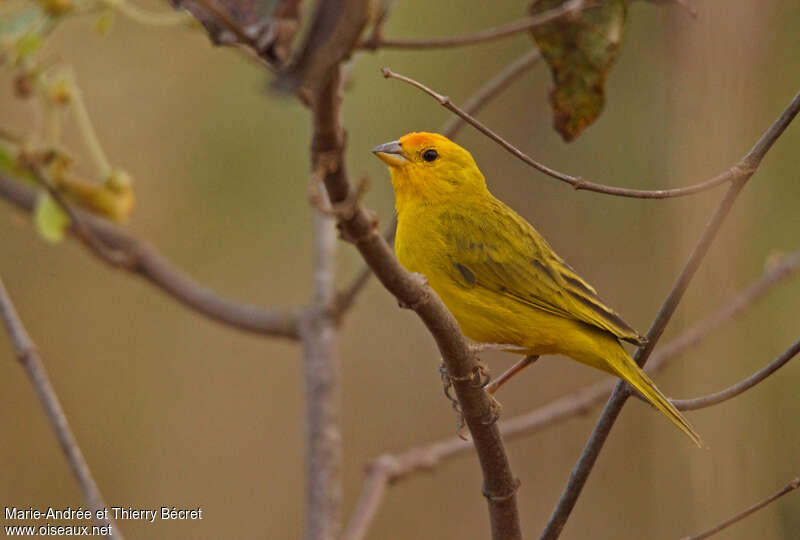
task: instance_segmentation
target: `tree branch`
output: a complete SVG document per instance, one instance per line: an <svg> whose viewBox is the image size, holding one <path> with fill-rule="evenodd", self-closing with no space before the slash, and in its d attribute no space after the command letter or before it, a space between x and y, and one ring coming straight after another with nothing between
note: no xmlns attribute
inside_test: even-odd
<svg viewBox="0 0 800 540"><path fill-rule="evenodd" d="M110 249L124 254L131 264L118 267L139 275L184 305L207 317L237 329L264 335L294 339L298 338L297 323L298 315L295 310L267 309L226 299L193 280L174 267L151 247L107 221L82 211L75 209L74 213L78 218L77 223L83 224L88 231ZM0 173L0 197L30 213L35 207L36 191ZM72 233L79 234L73 226Z"/></svg>
<svg viewBox="0 0 800 540"><path fill-rule="evenodd" d="M799 488L800 488L800 477L796 477L781 489L769 497L735 515L729 519L708 530L693 536L684 537L682 540L702 540L710 537L752 514L770 504L785 495Z"/></svg>
<svg viewBox="0 0 800 540"><path fill-rule="evenodd" d="M519 33L526 32L534 28L548 23L559 18L573 16L585 9L596 7L595 3L582 0L568 0L556 8L503 25L460 36L450 36L439 38L412 38L408 39L382 38L379 33L372 35L360 45L362 49L375 50L379 48L422 49L457 47L476 44L512 36Z"/></svg>
<svg viewBox="0 0 800 540"><path fill-rule="evenodd" d="M306 514L305 539L310 540L334 540L338 538L341 526L341 501L342 495L341 472L341 435L339 426L340 386L339 360L336 349L336 325L334 317L329 308L335 294L334 277L336 239L333 220L316 209L314 234L315 246L314 298L312 304L301 317L299 331L303 347L306 394Z"/></svg>
<svg viewBox="0 0 800 540"><path fill-rule="evenodd" d="M764 156L800 110L800 93L798 93L787 108L741 161L729 170L740 171L732 182L709 222L646 335L648 343L638 350L634 359L640 367L644 365L667 325L736 199L749 179L757 169ZM622 409L629 394L629 387L621 380L616 386L570 475L569 479L541 535L541 540L553 540L559 536L583 488L615 421Z"/></svg>
<svg viewBox="0 0 800 540"><path fill-rule="evenodd" d="M383 454L370 464L360 497L343 536L344 540L360 540L364 537L379 508L387 486L416 472L432 469L443 461L463 454L471 448L471 443L456 436L426 445L415 447L398 454ZM673 360L752 305L778 284L800 270L800 250L782 257L778 262L770 265L760 278L711 315L689 328L676 338L654 351L646 371L651 374L664 368ZM507 440L534 433L564 420L587 413L590 408L608 397L613 390L618 379L609 377L575 392L556 399L527 413L503 421L500 425L501 434Z"/></svg>
<svg viewBox="0 0 800 540"><path fill-rule="evenodd" d="M573 468L568 481L540 537L541 540L551 540L558 538L572 511L615 421L629 395L629 389L624 381L618 381L578 460ZM742 181L731 184L683 269L645 337L649 340L646 345L638 350L634 358L638 365L643 366L663 332L695 273L734 202L744 185Z"/></svg>
<svg viewBox="0 0 800 540"><path fill-rule="evenodd" d="M109 518L98 519L98 510L101 516L107 507L97 484L72 432L63 409L48 376L35 346L27 332L0 277L0 313L18 359L26 371L49 420L71 469L78 482L95 520L100 527L108 527L109 534L105 537L117 540L122 540L123 536Z"/></svg>
<svg viewBox="0 0 800 540"><path fill-rule="evenodd" d="M745 180L750 177L765 153L795 116L800 108L800 94L796 95L781 115L763 135L755 147L736 164L725 171L703 182L680 188L656 190L648 190L624 188L606 185L572 176L549 167L535 160L517 148L473 117L466 111L452 103L449 97L442 95L419 82L413 79L393 72L388 68L382 68L383 77L397 79L416 87L434 98L444 107L457 115L519 159L535 169L551 177L571 185L577 190L584 190L616 196L649 199L660 199L692 195L712 188L722 184ZM763 141L768 145L757 151L757 147Z"/></svg>
<svg viewBox="0 0 800 540"><path fill-rule="evenodd" d="M452 315L433 291L416 276L411 275L402 268L389 246L379 232L375 218L354 199L349 217L339 216L339 228L345 238L354 244L383 285L404 305L415 311L432 334L443 357L465 420L474 440L484 479L483 491L488 502L493 539L517 539L521 537L516 500L517 481L513 475L497 426L489 398L475 378L481 367ZM339 77L335 76L311 104L314 121L314 133L312 148L317 166L324 163L326 172L324 182L332 203L350 200L351 186L346 174L343 157L344 133L339 122Z"/></svg>
<svg viewBox="0 0 800 540"><path fill-rule="evenodd" d="M763 368L753 374L749 377L726 389L706 396L691 399L675 400L671 400L674 406L680 410L696 410L709 407L731 399L737 396L760 383L787 363L800 352L800 340L798 340L779 356Z"/></svg>

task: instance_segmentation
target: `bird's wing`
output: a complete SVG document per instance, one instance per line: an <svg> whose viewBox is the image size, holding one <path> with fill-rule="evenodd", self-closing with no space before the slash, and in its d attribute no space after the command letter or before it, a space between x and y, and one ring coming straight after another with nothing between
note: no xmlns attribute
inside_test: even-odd
<svg viewBox="0 0 800 540"><path fill-rule="evenodd" d="M473 223L462 223L464 228L454 226L453 230L473 230L472 224L478 228L478 234L453 237L448 242L454 249L450 251L451 277L466 287L482 287L530 306L558 316L581 321L608 331L619 338L640 345L646 340L626 323L616 312L604 305L593 288L575 273L551 248L534 228L500 201L496 201L500 206L489 210L491 214L484 216L460 214L459 218ZM498 227L485 227L485 222L494 222Z"/></svg>

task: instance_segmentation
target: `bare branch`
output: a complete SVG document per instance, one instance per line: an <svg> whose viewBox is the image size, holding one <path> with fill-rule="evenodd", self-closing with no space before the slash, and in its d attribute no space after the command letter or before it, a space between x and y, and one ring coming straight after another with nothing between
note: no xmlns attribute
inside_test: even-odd
<svg viewBox="0 0 800 540"><path fill-rule="evenodd" d="M0 313L18 359L26 371L56 435L73 473L78 481L88 506L92 512L94 518L100 527L108 527L109 534L105 537L112 539L122 540L123 536L110 519L98 519L98 510L102 516L107 506L71 429L63 409L52 385L35 346L27 332L0 277Z"/></svg>
<svg viewBox="0 0 800 540"><path fill-rule="evenodd" d="M378 509L387 485L402 479L415 472L432 469L442 461L464 454L471 448L471 443L456 436L433 443L413 448L394 455L386 454L374 460L370 467L357 505L352 515L344 536L345 540L357 540L363 538ZM778 284L800 270L800 251L796 251L771 264L761 277L711 315L691 327L673 340L654 351L646 371L652 373L658 371L723 325L744 311ZM506 441L529 435L560 422L586 413L593 406L608 398L619 379L609 377L575 392L556 399L529 412L501 422L500 431Z"/></svg>
<svg viewBox="0 0 800 540"><path fill-rule="evenodd" d="M745 180L751 176L765 153L797 114L800 109L800 92L796 95L781 115L762 136L750 152L743 157L739 162L725 171L703 182L680 188L656 190L645 190L616 187L602 184L569 175L551 168L535 160L514 146L461 108L452 103L449 97L442 95L419 82L413 79L393 72L388 68L382 68L383 77L397 79L416 87L434 98L443 106L460 117L522 161L542 173L573 186L577 190L584 190L616 196L649 199L660 199L692 195L712 188L721 184Z"/></svg>
<svg viewBox="0 0 800 540"><path fill-rule="evenodd" d="M315 244L314 297L312 305L305 311L299 326L300 337L303 345L305 389L306 395L306 486L305 539L310 540L333 540L338 538L341 526L341 504L342 494L341 471L341 435L339 426L340 394L341 389L338 357L336 349L336 324L329 307L334 297L335 237L334 221L320 210L315 208L315 225L314 236Z"/></svg>
<svg viewBox="0 0 800 540"><path fill-rule="evenodd" d="M144 278L186 306L203 315L237 329L260 334L294 339L298 337L297 325L298 315L294 310L267 309L226 299L193 280L174 267L151 247L107 221L82 211L75 209L73 213L80 218L72 223L81 223L108 248L125 254L125 258L131 261L131 265L120 267ZM0 196L21 209L31 212L35 205L36 191L12 179L0 172ZM72 233L79 234L74 227Z"/></svg>
<svg viewBox="0 0 800 540"><path fill-rule="evenodd" d="M726 389L706 396L691 399L677 400L673 399L672 402L679 410L696 410L708 407L724 402L737 396L760 383L787 363L800 352L800 340L798 340L779 356L766 366L749 377Z"/></svg>
<svg viewBox="0 0 800 540"><path fill-rule="evenodd" d="M540 537L541 540L551 540L558 538L584 486L600 452L629 394L629 388L624 381L618 381L587 442L571 473L568 481ZM693 277L742 188L746 181L739 181L731 184L703 233L699 241L677 279L646 335L647 341L646 345L639 349L634 357L638 365L643 366L662 334Z"/></svg>
<svg viewBox="0 0 800 540"><path fill-rule="evenodd" d="M710 537L752 514L770 504L785 495L799 488L800 488L800 477L796 477L781 489L772 495L737 514L727 520L708 530L693 536L684 537L682 540L702 540Z"/></svg>
<svg viewBox="0 0 800 540"><path fill-rule="evenodd" d="M582 0L568 0L556 8L500 26L460 36L450 36L439 38L420 38L402 39L382 38L380 34L372 35L361 44L362 48L370 50L381 48L421 49L456 47L476 44L512 36L545 24L562 17L568 17L576 15L580 11L594 7L595 3Z"/></svg>
<svg viewBox="0 0 800 540"><path fill-rule="evenodd" d="M464 110L471 114L475 114L507 88L540 59L540 52L536 49L532 49L527 52L512 62L501 71L485 83L469 97L464 106ZM336 314L340 317L350 309L361 290L366 286L372 274L370 267L364 266L357 274L351 283L337 295L335 306ZM465 124L459 116L450 118L439 128L439 132L446 137L453 138ZM396 216L386 228L384 232L384 237L389 244L393 244L396 227Z"/></svg>
<svg viewBox="0 0 800 540"><path fill-rule="evenodd" d="M398 262L389 246L379 232L375 218L360 205L356 203L351 219L339 218L339 228L344 238L354 244L383 285L403 304L417 313L433 336L442 355L453 384L466 422L472 435L484 477L483 492L488 502L493 539L519 539L521 535L516 499L517 480L513 475L499 432L489 397L475 379L479 364L452 315L441 301L419 277L409 274ZM312 148L316 163L326 162L324 182L332 203L347 200L352 188L347 176L343 159L344 133L339 122L339 77L333 77L327 88L313 99L314 133Z"/></svg>
<svg viewBox="0 0 800 540"><path fill-rule="evenodd" d="M648 343L638 350L634 358L638 365L643 367L672 316L688 286L739 194L757 168L766 153L800 110L800 93L798 93L787 108L738 165L732 167L730 171L740 171L731 182L726 193L709 222L646 335ZM558 538L583 488L615 421L622 409L629 394L629 387L621 380L616 386L570 475L569 479L541 535L541 540L550 540Z"/></svg>

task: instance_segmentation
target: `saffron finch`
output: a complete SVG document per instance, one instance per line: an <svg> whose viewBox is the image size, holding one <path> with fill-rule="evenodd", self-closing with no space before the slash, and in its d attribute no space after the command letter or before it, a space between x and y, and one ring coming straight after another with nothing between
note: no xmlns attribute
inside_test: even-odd
<svg viewBox="0 0 800 540"><path fill-rule="evenodd" d="M595 290L555 253L533 226L489 192L483 176L469 152L441 135L421 132L407 134L399 139L376 147L372 152L389 166L395 196L398 223L394 250L402 265L409 271L424 275L432 288L453 314L465 335L477 343L498 343L516 347L511 351L531 356L560 354L624 379L700 447L700 438L688 422L638 366L622 346L620 340L642 345L645 339L602 303Z"/></svg>

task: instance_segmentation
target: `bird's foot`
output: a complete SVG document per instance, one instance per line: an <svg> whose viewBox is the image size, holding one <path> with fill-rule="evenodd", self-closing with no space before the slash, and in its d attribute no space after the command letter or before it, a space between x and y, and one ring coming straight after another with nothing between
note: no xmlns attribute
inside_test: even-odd
<svg viewBox="0 0 800 540"><path fill-rule="evenodd" d="M443 385L444 394L450 402L457 415L457 434L462 440L467 440L465 430L466 425L463 413L458 400L453 391L453 381L471 381L475 387L485 388L491 381L488 366L482 362L478 360L471 374L469 375L457 377L450 374L444 362L439 365L439 371ZM490 424L496 422L499 417L502 406L492 395L487 393L490 403L490 416L485 423Z"/></svg>

